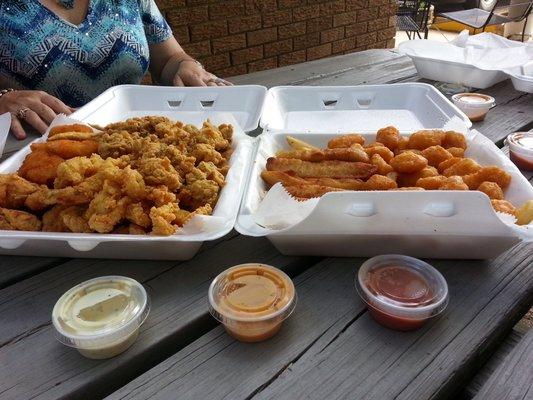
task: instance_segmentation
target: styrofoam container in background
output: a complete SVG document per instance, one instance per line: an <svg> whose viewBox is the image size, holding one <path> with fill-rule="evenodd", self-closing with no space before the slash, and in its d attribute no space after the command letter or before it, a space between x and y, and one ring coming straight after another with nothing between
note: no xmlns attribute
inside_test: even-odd
<svg viewBox="0 0 533 400"><path fill-rule="evenodd" d="M214 124L229 123L234 124L234 149L226 182L212 216L200 217L208 219L216 227L208 232L189 234L176 234L171 236L127 235L120 234L33 232L0 230L0 254L88 258L159 259L185 260L194 256L204 241L220 238L232 230L239 208L254 148L254 141L244 133L256 129L267 88L259 86L214 87L202 88L183 88L125 85L111 88L70 116L75 119L88 123L103 125L133 117L151 115L160 115L200 126L209 117ZM0 165L0 173L11 173L17 170L30 150L29 144ZM47 140L45 136L33 142L41 142Z"/></svg>
<svg viewBox="0 0 533 400"><path fill-rule="evenodd" d="M417 71L418 75L422 78L443 82L463 85L469 87L481 89L485 89L509 78L503 71L495 70L483 70L471 65L467 64L449 61L438 60L416 56L409 55L413 62Z"/></svg>

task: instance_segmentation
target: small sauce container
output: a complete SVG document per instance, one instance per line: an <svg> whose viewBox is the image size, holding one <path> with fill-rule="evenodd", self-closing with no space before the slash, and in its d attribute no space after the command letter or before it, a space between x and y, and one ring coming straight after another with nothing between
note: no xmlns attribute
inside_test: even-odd
<svg viewBox="0 0 533 400"><path fill-rule="evenodd" d="M443 276L432 266L418 259L401 255L382 255L367 260L360 268L355 283L356 288L363 301L367 304L369 312L377 322L388 328L400 331L408 331L417 329L424 325L427 321L444 311L448 303L448 286Z"/></svg>
<svg viewBox="0 0 533 400"><path fill-rule="evenodd" d="M76 348L83 356L93 359L105 359L113 357L125 351L134 343L138 336L140 327L145 320L150 310L150 301L145 289L140 283L131 278L119 276L106 276L89 280L79 284L63 294L55 304L52 314L52 321L56 331L56 336L59 341L67 346Z"/></svg>
<svg viewBox="0 0 533 400"><path fill-rule="evenodd" d="M258 342L268 339L277 333L280 329L284 320L289 317L296 305L296 293L292 280L282 271L269 265L250 263L235 266L226 270L217 276L210 285L208 295L210 312L218 321L222 323L229 334L236 339L243 342Z"/></svg>
<svg viewBox="0 0 533 400"><path fill-rule="evenodd" d="M508 136L506 140L509 147L509 155L511 160L519 169L527 171L533 171L533 132L517 132Z"/></svg>
<svg viewBox="0 0 533 400"><path fill-rule="evenodd" d="M452 96L452 100L457 107L467 115L472 122L478 122L483 120L488 112L495 104L495 99L492 97L487 95L476 93L460 93Z"/></svg>

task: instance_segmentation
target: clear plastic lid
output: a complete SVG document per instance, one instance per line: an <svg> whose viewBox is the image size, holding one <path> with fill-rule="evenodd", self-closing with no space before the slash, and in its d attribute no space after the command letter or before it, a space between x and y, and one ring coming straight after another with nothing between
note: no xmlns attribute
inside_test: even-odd
<svg viewBox="0 0 533 400"><path fill-rule="evenodd" d="M56 331L57 340L68 346L84 349L95 349L109 346L126 339L136 332L145 320L150 310L150 302L146 291L140 283L131 278L120 276L105 276L92 279L79 284L64 293L55 304L52 314L52 321Z"/></svg>
<svg viewBox="0 0 533 400"><path fill-rule="evenodd" d="M516 132L507 136L507 142L511 150L530 156L533 156L533 132Z"/></svg>
<svg viewBox="0 0 533 400"><path fill-rule="evenodd" d="M294 310L296 303L296 295L293 282L284 272L274 267L264 264L250 263L235 266L228 269L217 276L210 285L208 296L210 312L218 321L225 323L229 320L235 321L254 322L275 319L279 321L286 319Z"/></svg>
<svg viewBox="0 0 533 400"><path fill-rule="evenodd" d="M389 315L413 319L425 319L439 314L446 308L448 301L448 287L444 278L435 268L421 260L411 257L400 255L383 255L368 259L360 268L355 283L356 289L363 300L369 305Z"/></svg>
<svg viewBox="0 0 533 400"><path fill-rule="evenodd" d="M460 93L452 96L452 100L458 105L465 107L472 108L489 108L493 106L496 100L492 97L484 94L476 93Z"/></svg>

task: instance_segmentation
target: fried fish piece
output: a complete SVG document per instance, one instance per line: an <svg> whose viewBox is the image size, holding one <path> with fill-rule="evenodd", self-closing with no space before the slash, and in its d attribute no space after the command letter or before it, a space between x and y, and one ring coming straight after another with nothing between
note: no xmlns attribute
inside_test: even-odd
<svg viewBox="0 0 533 400"><path fill-rule="evenodd" d="M366 190L367 185L364 181L360 179L342 178L337 179L331 178L306 178L303 180L309 184L329 187L347 190Z"/></svg>
<svg viewBox="0 0 533 400"><path fill-rule="evenodd" d="M27 155L18 171L19 175L31 182L39 184L52 185L56 176L58 166L64 161L64 159L56 155L43 151L33 151Z"/></svg>
<svg viewBox="0 0 533 400"><path fill-rule="evenodd" d="M50 141L43 143L35 143L30 146L33 151L43 151L60 157L66 159L83 156L89 156L98 152L98 142L94 140L72 140L62 139L60 140Z"/></svg>
<svg viewBox="0 0 533 400"><path fill-rule="evenodd" d="M361 162L369 162L369 157L364 151L362 147L356 148L350 147L352 148L337 148L321 150L307 149L287 151L280 151L275 155L280 158L290 158L299 159L303 161L320 162L328 160L331 161L338 160L336 161Z"/></svg>
<svg viewBox="0 0 533 400"><path fill-rule="evenodd" d="M97 139L103 132L77 132L73 131L71 132L64 132L58 133L48 138L48 142L63 140L70 140L77 141L92 140Z"/></svg>
<svg viewBox="0 0 533 400"><path fill-rule="evenodd" d="M270 157L267 161L267 170L272 171L293 171L299 176L304 178L319 177L342 178L361 178L365 179L369 177L377 171L377 167L371 164L356 162L332 161L326 161L319 163L315 163L293 159L287 159Z"/></svg>
<svg viewBox="0 0 533 400"><path fill-rule="evenodd" d="M336 148L348 148L355 144L364 145L366 139L362 135L358 134L347 134L345 135L339 136L332 139L328 142L327 147L331 149Z"/></svg>
<svg viewBox="0 0 533 400"><path fill-rule="evenodd" d="M53 127L50 129L48 137L50 138L55 136L58 134L68 132L92 133L94 132L93 128L87 125L83 124L68 124L64 125L57 125Z"/></svg>

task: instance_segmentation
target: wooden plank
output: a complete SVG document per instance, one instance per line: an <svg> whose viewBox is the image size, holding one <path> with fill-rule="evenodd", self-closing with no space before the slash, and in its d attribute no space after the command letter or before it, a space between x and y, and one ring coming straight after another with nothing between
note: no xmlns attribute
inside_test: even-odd
<svg viewBox="0 0 533 400"><path fill-rule="evenodd" d="M318 60L234 77L228 79L238 85L257 84L269 87L283 85L332 85L361 84L367 82L377 83L393 81L395 76L399 79L407 75L415 75L415 71L412 62L406 57L386 49L375 49ZM373 74L380 75L374 78ZM389 80L385 79L388 74Z"/></svg>
<svg viewBox="0 0 533 400"><path fill-rule="evenodd" d="M0 371L0 398L5 399L38 398L96 398L112 392L149 368L157 364L194 339L213 328L215 322L208 315L206 297L208 285L214 276L229 266L252 260L276 265L291 274L297 273L313 263L313 259L304 257L287 257L280 255L266 239L247 238L235 235L220 241L209 250L201 253L192 260L181 263L171 262L74 260L0 291L0 313L2 320L0 327L0 358L3 367ZM59 296L72 285L90 277L110 274L120 274L130 276L144 283L152 297L152 310L135 345L125 353L111 360L97 361L85 359L74 350L67 348L56 341L50 322L51 309Z"/></svg>
<svg viewBox="0 0 533 400"><path fill-rule="evenodd" d="M493 261L432 261L448 280L451 297L449 307L443 316L417 331L402 333L383 328L372 320L355 293L353 281L360 259L327 259L313 267L295 280L299 297L299 306L278 335L268 341L252 345L235 342L218 327L113 394L108 399L161 399L170 397L212 399L284 399L307 398L311 399L346 398L382 399L387 398L424 399L452 395L472 373L472 367L489 354L498 337L510 329L533 300L533 245L519 245Z"/></svg>
<svg viewBox="0 0 533 400"><path fill-rule="evenodd" d="M56 258L29 257L0 256L0 289L17 282L29 276L34 275L45 270L56 266L65 261L64 259Z"/></svg>
<svg viewBox="0 0 533 400"><path fill-rule="evenodd" d="M530 329L514 349L508 355L474 398L474 400L510 400L529 399L533 398L533 329Z"/></svg>

